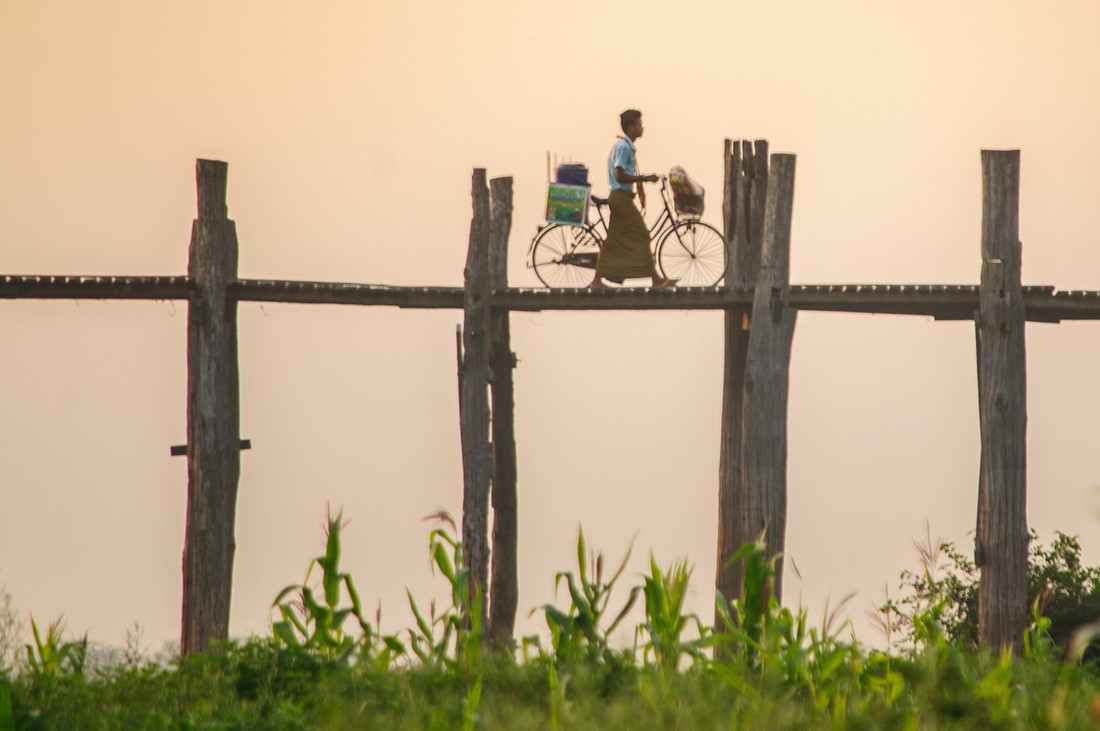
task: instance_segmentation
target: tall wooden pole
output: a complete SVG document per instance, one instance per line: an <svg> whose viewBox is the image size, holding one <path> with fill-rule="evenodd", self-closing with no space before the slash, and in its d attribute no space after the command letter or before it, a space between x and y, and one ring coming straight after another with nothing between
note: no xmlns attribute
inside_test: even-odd
<svg viewBox="0 0 1100 731"><path fill-rule="evenodd" d="M745 499L740 466L743 434L742 408L745 369L749 338L749 312L742 309L728 309L724 316L725 356L723 379L723 399L719 475L716 590L729 600L740 595L742 578L741 567L729 561L745 541L755 537L746 538L738 516ZM768 176L768 144L766 140L734 141L726 139L724 152L725 174L723 213L727 253L727 268L723 285L728 288L753 287L759 272L763 240L763 216Z"/></svg>
<svg viewBox="0 0 1100 731"><path fill-rule="evenodd" d="M740 512L746 541L764 535L771 556L784 552L787 505L787 421L790 357L797 311L789 307L789 270L795 170L795 155L772 154L769 174L764 229L764 248L760 271L756 282L745 371L742 407L743 431L740 467L745 499ZM781 600L783 565L781 560L776 563L774 595Z"/></svg>
<svg viewBox="0 0 1100 731"><path fill-rule="evenodd" d="M227 163L199 159L196 166L198 217L193 226L187 273L195 288L188 307L188 396L187 419L188 497L183 566L181 653L204 651L212 641L227 639L235 544L234 531L240 461L236 302L227 297L227 285L237 278L238 246L234 222L226 217Z"/></svg>
<svg viewBox="0 0 1100 731"><path fill-rule="evenodd" d="M981 442L977 552L981 571L979 595L979 632L982 643L997 650L1007 647L1019 650L1027 613L1026 424L1026 390L1025 321L1021 281L1021 246L1018 235L1020 151L981 151L983 183L982 263L979 319L977 324L979 373L979 407Z"/></svg>
<svg viewBox="0 0 1100 731"><path fill-rule="evenodd" d="M516 444L514 430L514 393L513 372L516 362L510 343L510 313L506 310L491 312L491 421L493 470L491 493L493 512L493 535L491 555L490 617L489 632L492 642L499 647L510 647L513 643L515 619L518 605L517 548L518 537ZM491 227L489 243L489 258L491 286L493 290L507 289L507 246L511 226L513 181L511 177L491 179Z"/></svg>
<svg viewBox="0 0 1100 731"><path fill-rule="evenodd" d="M460 377L460 433L462 445L463 477L463 501L462 538L465 560L470 572L470 597L481 596L482 617L487 617L489 552L488 539L488 509L492 465L489 440L490 414L488 389L490 380L490 343L491 331L489 262L490 202L485 169L474 169L472 184L473 214L471 225L468 254L464 272L464 326L462 331L463 353ZM483 633L487 635L489 623L482 621Z"/></svg>

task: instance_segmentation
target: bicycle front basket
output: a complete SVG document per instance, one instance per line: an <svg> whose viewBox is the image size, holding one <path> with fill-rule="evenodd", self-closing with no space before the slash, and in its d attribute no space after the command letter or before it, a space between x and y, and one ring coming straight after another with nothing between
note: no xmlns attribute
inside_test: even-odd
<svg viewBox="0 0 1100 731"><path fill-rule="evenodd" d="M697 195L682 194L674 194L674 201L675 209L677 214L697 217L702 216L705 204L704 199L704 192Z"/></svg>

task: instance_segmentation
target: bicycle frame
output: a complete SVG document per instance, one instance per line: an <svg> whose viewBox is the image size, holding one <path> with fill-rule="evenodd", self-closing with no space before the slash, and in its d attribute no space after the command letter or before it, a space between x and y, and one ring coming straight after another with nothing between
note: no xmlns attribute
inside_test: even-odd
<svg viewBox="0 0 1100 731"><path fill-rule="evenodd" d="M670 202L667 183L667 177L661 175L660 180L661 185L659 191L662 203L662 209L656 220L649 227L649 233L652 247L665 235L666 229L670 229L677 223L678 219ZM606 234L607 225L603 217L602 208L608 204L595 203L602 228Z"/></svg>

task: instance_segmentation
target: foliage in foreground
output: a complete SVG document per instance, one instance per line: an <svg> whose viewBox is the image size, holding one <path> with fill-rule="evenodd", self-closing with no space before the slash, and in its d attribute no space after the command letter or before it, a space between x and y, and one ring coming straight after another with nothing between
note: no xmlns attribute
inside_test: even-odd
<svg viewBox="0 0 1100 731"><path fill-rule="evenodd" d="M777 560L760 541L745 545L735 558L746 563L741 599L716 598L721 624L714 630L682 610L692 568L684 561L663 568L651 557L649 573L620 606L610 598L626 563L606 575L601 554L590 552L579 534L576 571L560 572L557 582L567 590L567 605L542 607L551 639L548 647L529 637L520 653L482 652L480 596L472 590L452 521L430 532L430 560L451 586L451 606L424 615L410 595L418 626L386 637L362 614L354 582L339 569L341 519L328 521L325 553L312 562L304 584L287 587L272 605L279 615L271 637L230 643L162 665L138 661L95 670L67 659L46 672L45 656L68 656L60 631L39 638L26 671L0 682L0 731L31 729L633 729L1010 729L1091 729L1100 727L1100 672L1082 657L1100 629L1088 625L1065 642L1068 655L1052 641L1050 621L1036 608L1019 657L974 649L955 640L944 627L948 601L934 563L926 560L922 575L929 590L916 601L897 604L890 610L904 622L909 637L903 647L877 651L858 644L847 622L837 626L835 610L814 625L804 608L780 607L769 591ZM613 650L606 638L638 598L645 599L645 620L637 626L635 648ZM313 568L320 568L320 588L308 585Z"/></svg>
<svg viewBox="0 0 1100 731"><path fill-rule="evenodd" d="M901 599L888 602L879 611L886 614L900 610L901 629L906 639L911 640L913 625L906 618L941 599L944 607L939 621L950 640L961 646L975 648L978 644L978 623L979 567L957 549L953 542L940 540L935 545L929 536L916 546L924 569L917 572L905 571L901 577ZM1049 638L1060 648L1065 649L1075 628L1100 619L1100 568L1083 565L1078 538L1057 531L1049 547L1044 547L1033 530L1030 535L1028 570L1028 594L1039 602L1041 614L1050 620ZM940 561L946 560L941 571Z"/></svg>

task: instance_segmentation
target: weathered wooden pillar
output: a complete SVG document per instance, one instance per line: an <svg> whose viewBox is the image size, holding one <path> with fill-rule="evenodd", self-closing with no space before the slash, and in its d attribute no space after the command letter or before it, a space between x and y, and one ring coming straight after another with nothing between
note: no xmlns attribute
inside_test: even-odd
<svg viewBox="0 0 1100 731"><path fill-rule="evenodd" d="M493 470L491 488L491 499L493 510L493 535L491 555L490 615L489 630L491 640L497 647L510 647L513 643L515 619L518 605L517 546L518 537L516 444L514 430L514 393L513 372L516 362L510 343L510 313L506 310L494 310L491 314L491 422ZM491 226L489 244L490 288L503 291L507 288L507 246L511 226L513 181L511 177L491 179Z"/></svg>
<svg viewBox="0 0 1100 731"><path fill-rule="evenodd" d="M745 499L740 465L742 446L742 406L744 379L749 337L749 312L739 308L727 310L724 317L725 353L719 475L716 589L729 600L739 596L741 588L741 566L730 563L730 559L747 539L737 517ZM734 141L726 139L724 154L725 180L723 202L723 214L727 254L727 268L723 286L730 288L748 288L754 285L759 271L763 241L763 220L768 178L768 144L766 140Z"/></svg>
<svg viewBox="0 0 1100 731"><path fill-rule="evenodd" d="M466 564L470 571L470 598L480 595L482 603L482 616L487 618L489 549L488 544L488 509L492 464L489 439L490 419L489 395L491 330L489 260L490 206L485 169L474 169L472 186L473 210L467 259L464 272L464 326L462 332L463 348L460 377L460 432L462 445L463 489L462 539ZM487 635L488 623L482 622L483 633Z"/></svg>
<svg viewBox="0 0 1100 731"><path fill-rule="evenodd" d="M1021 271L1021 246L1018 235L1020 151L981 151L983 182L982 262L979 318L976 324L978 348L978 386L981 446L976 552L980 570L979 609L979 632L982 643L995 649L1020 647L1028 609L1027 584L1026 452L1026 396L1025 311L1022 298Z"/></svg>
<svg viewBox="0 0 1100 731"><path fill-rule="evenodd" d="M227 285L237 278L238 246L234 222L226 217L227 163L218 161L197 160L198 217L193 225L187 273L195 288L188 307L188 398L187 417L188 501L183 561L183 585L181 653L206 650L211 641L227 639L235 544L234 531L240 460L236 301L227 298Z"/></svg>
<svg viewBox="0 0 1100 731"><path fill-rule="evenodd" d="M787 421L790 357L797 311L789 307L790 242L795 170L795 155L774 153L771 158L764 226L764 246L760 272L756 282L745 371L742 407L743 429L740 468L745 497L741 512L744 535L748 541L763 534L772 556L784 552L787 505ZM776 563L774 595L781 600L783 562Z"/></svg>

